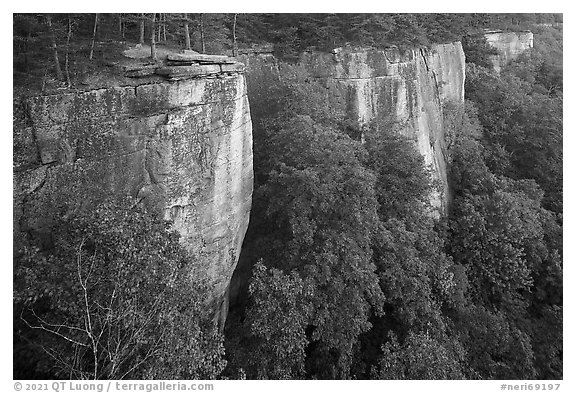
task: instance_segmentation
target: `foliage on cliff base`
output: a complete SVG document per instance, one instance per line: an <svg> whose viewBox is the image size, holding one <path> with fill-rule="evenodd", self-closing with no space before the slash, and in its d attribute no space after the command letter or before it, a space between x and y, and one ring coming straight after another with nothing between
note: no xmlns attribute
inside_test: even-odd
<svg viewBox="0 0 576 393"><path fill-rule="evenodd" d="M337 108L328 107L324 87L296 66L281 64L248 76L248 87L255 106L253 113L256 184L254 207L243 251L244 263L256 265L246 310L232 310L227 326L228 374L233 376L239 368L249 378L516 379L562 378L562 278L561 191L549 185L558 183L557 171L561 166L561 149L557 143L562 128L557 98L561 91L548 89L545 97L538 80L553 80L536 70L538 77L528 78L531 68L518 65L513 76L506 74L500 77L476 64L471 66L465 107L445 106L444 110L450 168L449 179L453 193L450 217L436 222L430 217L428 197L434 186L421 159L410 142L395 134L395 124L374 124L371 129L356 129ZM359 296L366 286L379 289L379 297ZM538 98L544 100L541 109L533 106ZM529 114L533 108L540 120ZM545 146L548 154L536 149ZM365 143L356 143L363 135Z"/></svg>
<svg viewBox="0 0 576 393"><path fill-rule="evenodd" d="M347 378L370 377L370 369L381 357L380 346L388 342L388 333L392 332L404 340L408 331L418 335L428 331L434 341L445 349L452 346L446 335L447 325L440 308L443 302L453 298L458 286L452 278L452 263L442 252L442 242L433 229L428 198L432 185L422 160L411 142L394 134L391 125L363 131L370 143L363 144L350 138L349 121L335 108L326 108L324 87L298 66L282 65L284 73L271 68L254 71L256 80L273 82L248 85L258 107L254 112L255 160L256 182L251 228L244 245L256 265L244 322L231 315L229 325L230 374L234 375L234 368L244 368L248 378ZM273 104L285 100L287 106ZM275 318L279 308L282 318Z"/></svg>
<svg viewBox="0 0 576 393"><path fill-rule="evenodd" d="M561 378L562 349L562 317L559 311L562 307L561 216L544 208L544 193L533 179L513 179L493 173L489 167L493 150L475 131L460 133L452 148L451 177L454 184L454 198L449 217L447 238L448 252L457 264L461 265L466 273L467 290L465 307L453 306L447 311L454 323L454 330L469 353L470 367L482 378ZM478 119L467 122L478 127ZM475 116L476 110L468 112L467 116Z"/></svg>
<svg viewBox="0 0 576 393"><path fill-rule="evenodd" d="M266 245L262 256L268 265L289 272L297 272L309 280L314 296L309 298L310 314L305 326L314 326L308 339L318 343L317 351L334 352L333 377L346 375L352 352L352 345L358 335L369 328L368 315L371 307L378 308L382 296L371 260L370 240L377 228L376 200L373 191L374 176L360 164L361 150L359 144L345 135L316 123L309 117L295 117L281 129L276 130L269 140L271 166L265 183L255 191L255 199L263 210L262 225L265 232L257 242Z"/></svg>
<svg viewBox="0 0 576 393"><path fill-rule="evenodd" d="M489 69L475 64L468 64L466 72L466 96L476 107L479 122L483 129L482 143L486 148L486 162L492 172L514 179L534 179L544 192L543 207L558 213L562 212L563 114L562 60L562 36L561 29L541 27L535 34L535 48L525 53L502 70L500 76Z"/></svg>
<svg viewBox="0 0 576 393"><path fill-rule="evenodd" d="M533 378L562 379L562 285L563 146L562 27L549 25L534 28L534 49L527 51L497 74L478 64L468 64L465 90L468 101L467 116L472 120L474 132L461 133L453 148L451 170L455 196L450 223L449 249L455 260L466 266L471 296L475 304L476 315L467 312L456 320L463 341L470 349L473 366L483 378ZM491 338L492 328L501 333L499 342ZM481 325L492 326L487 330L479 330Z"/></svg>
<svg viewBox="0 0 576 393"><path fill-rule="evenodd" d="M15 257L15 280L14 307L17 338L15 344L15 378L39 375L52 378L95 379L188 379L217 377L225 365L221 340L203 313L206 306L202 299L206 290L202 277L192 270L193 263L178 241L178 235L169 230L169 223L142 208L127 201L101 204L95 210L62 220L51 229L52 248L40 251L33 244L22 242Z"/></svg>

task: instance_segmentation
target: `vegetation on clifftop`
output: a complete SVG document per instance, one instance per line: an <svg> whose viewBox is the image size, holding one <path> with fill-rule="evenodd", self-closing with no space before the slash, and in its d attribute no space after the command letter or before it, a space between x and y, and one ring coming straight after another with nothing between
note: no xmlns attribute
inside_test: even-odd
<svg viewBox="0 0 576 393"><path fill-rule="evenodd" d="M140 46L148 50L151 62L155 60L153 54L162 48L192 49L202 53L236 55L240 50L257 49L272 43L275 57L294 61L303 50L330 51L336 47L347 46L375 47L404 46L415 47L461 40L468 41L486 28L517 30L532 28L537 24L562 22L562 14L189 14L157 13L73 14L13 14L14 87L23 92L30 90L34 92L65 88L103 87L113 84L115 79L120 81L113 66L117 63L123 50Z"/></svg>

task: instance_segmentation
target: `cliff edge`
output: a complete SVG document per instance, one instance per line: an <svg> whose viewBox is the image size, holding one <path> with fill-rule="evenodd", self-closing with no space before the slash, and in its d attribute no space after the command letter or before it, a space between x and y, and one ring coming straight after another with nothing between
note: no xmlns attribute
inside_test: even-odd
<svg viewBox="0 0 576 393"><path fill-rule="evenodd" d="M461 43L455 43L435 45L428 49L414 49L403 51L393 48L383 50L338 48L332 54L311 52L303 55L301 61L316 77L325 79L334 105L343 106L351 119L355 120L361 128L371 122L387 126L412 140L425 162L431 169L433 179L441 184L440 191L431 195L431 201L438 215L447 213L450 192L447 177L445 126L443 116L445 105L464 105L465 58Z"/></svg>
<svg viewBox="0 0 576 393"><path fill-rule="evenodd" d="M494 70L499 73L504 66L517 58L523 52L533 47L533 33L529 31L517 32L504 32L500 30L485 31L485 37L488 44L497 50L498 54L490 57Z"/></svg>
<svg viewBox="0 0 576 393"><path fill-rule="evenodd" d="M48 236L53 222L80 209L91 209L100 201L110 197L130 195L161 211L181 236L181 242L198 263L198 273L207 275L214 287L208 302L216 313L214 321L222 323L226 313L226 291L237 261L249 219L253 182L252 153L252 129L244 76L239 65L237 64L172 66L157 70L163 79L152 83L139 82L134 86L112 87L86 91L16 98L14 102L13 199L14 231L34 237Z"/></svg>

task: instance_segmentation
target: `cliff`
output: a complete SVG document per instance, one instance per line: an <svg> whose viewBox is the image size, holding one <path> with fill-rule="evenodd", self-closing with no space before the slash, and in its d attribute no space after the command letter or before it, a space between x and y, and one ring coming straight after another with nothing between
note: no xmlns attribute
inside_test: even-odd
<svg viewBox="0 0 576 393"><path fill-rule="evenodd" d="M373 121L390 127L414 141L415 146L432 170L433 179L441 183L441 190L431 196L431 202L440 214L446 213L450 194L447 178L445 130L443 116L444 107L448 104L463 105L464 97L465 59L461 44L457 43L436 45L429 49L416 49L402 52L395 48L380 50L337 49L331 54L307 53L302 56L301 62L317 77L325 79L334 105L344 105L349 117L363 126Z"/></svg>
<svg viewBox="0 0 576 393"><path fill-rule="evenodd" d="M14 217L14 231L40 237L50 232L50 227L56 218L65 216L79 209L90 209L99 201L111 196L131 195L160 210L166 218L172 220L184 246L199 263L198 269L213 281L213 291L208 301L214 310L219 310L225 315L216 315L214 319L225 319L227 287L237 262L249 218L253 182L252 159L252 130L244 76L239 65L212 65L205 66L196 65L183 68L165 67L156 73L164 75L153 83L139 81L136 85L22 98L14 101L13 197Z"/></svg>
<svg viewBox="0 0 576 393"><path fill-rule="evenodd" d="M28 97L14 100L14 231L36 236L48 233L54 220L80 209L88 209L99 201L111 196L131 195L162 211L165 217L172 220L184 246L199 263L198 268L213 280L213 291L208 300L216 312L215 320L221 322L226 319L228 289L248 224L253 184L251 123L243 67L224 58L217 65L195 54L168 55L163 67L138 66L126 69L126 73L138 79L133 85ZM333 53L305 53L300 60L316 77L324 79L333 104L342 106L361 127L375 120L410 138L442 188L430 197L439 214L446 212L449 196L446 168L446 146L443 113L446 104L462 105L464 98L464 54L459 43L401 52L397 49L367 50L338 49ZM192 56L201 63L190 62Z"/></svg>
<svg viewBox="0 0 576 393"><path fill-rule="evenodd" d="M380 50L372 49L337 49L333 53L309 52L302 54L300 62L313 76L324 80L327 90L326 96L330 105L340 106L361 127L375 121L408 137L430 167L433 178L441 184L440 191L430 196L437 217L447 212L451 192L447 180L446 141L444 118L445 105L464 105L465 58L461 44L457 43L436 45L429 49L418 49L401 52L397 49ZM230 301L234 304L242 304L246 295L252 266L247 262L240 262L230 286ZM265 65L276 69L276 60L271 53L247 54L241 57L251 74Z"/></svg>
<svg viewBox="0 0 576 393"><path fill-rule="evenodd" d="M529 31L517 32L505 32L498 30L485 32L485 35L487 43L498 51L498 54L491 57L492 64L495 71L500 72L501 68L515 59L523 52L533 47L533 33Z"/></svg>

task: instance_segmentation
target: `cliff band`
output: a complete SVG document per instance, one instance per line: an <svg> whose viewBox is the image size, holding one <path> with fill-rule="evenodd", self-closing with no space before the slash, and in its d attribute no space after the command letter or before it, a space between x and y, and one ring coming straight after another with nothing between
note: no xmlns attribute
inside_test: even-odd
<svg viewBox="0 0 576 393"><path fill-rule="evenodd" d="M371 49L336 49L333 54L323 53L305 53L300 60L316 77L325 79L334 105L344 105L350 119L356 120L361 127L373 122L389 127L414 141L416 148L423 157L426 164L431 168L433 179L441 183L441 190L431 196L431 201L438 214L446 214L449 198L446 164L446 144L444 132L443 109L446 105L461 106L464 102L465 58L461 44L457 43L435 45L428 49L416 49L403 51L393 48L383 50Z"/></svg>
<svg viewBox="0 0 576 393"><path fill-rule="evenodd" d="M14 100L14 231L37 237L48 236L53 222L80 209L90 209L106 198L130 195L157 209L174 222L173 228L180 233L182 243L198 263L199 274L206 274L213 285L212 297L207 300L213 311L223 310L224 315L215 315L216 320L225 318L226 291L236 264L249 219L253 184L252 151L252 130L244 75L236 67L233 72L217 73L212 76L87 91L30 97Z"/></svg>
<svg viewBox="0 0 576 393"><path fill-rule="evenodd" d="M498 30L485 31L485 37L488 44L497 50L498 54L491 56L491 60L494 70L499 73L503 67L519 57L522 53L531 48L533 48L533 33L529 31L517 32L505 32Z"/></svg>

